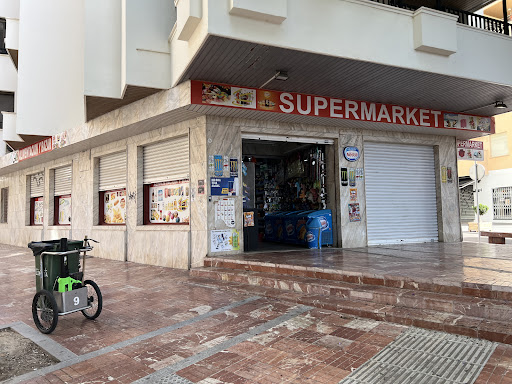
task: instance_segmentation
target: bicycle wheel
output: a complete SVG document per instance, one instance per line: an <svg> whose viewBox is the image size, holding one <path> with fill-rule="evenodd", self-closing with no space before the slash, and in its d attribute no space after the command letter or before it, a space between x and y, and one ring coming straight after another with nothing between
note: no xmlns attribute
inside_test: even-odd
<svg viewBox="0 0 512 384"><path fill-rule="evenodd" d="M98 286L94 281L90 280L85 280L83 284L87 289L87 303L92 307L82 310L83 315L87 318L92 320L96 318L100 315L102 308L102 295L100 290Z"/></svg>
<svg viewBox="0 0 512 384"><path fill-rule="evenodd" d="M52 294L48 291L43 289L35 294L32 305L32 311L34 322L41 333L48 334L53 332L57 325L58 321L58 309L56 301Z"/></svg>

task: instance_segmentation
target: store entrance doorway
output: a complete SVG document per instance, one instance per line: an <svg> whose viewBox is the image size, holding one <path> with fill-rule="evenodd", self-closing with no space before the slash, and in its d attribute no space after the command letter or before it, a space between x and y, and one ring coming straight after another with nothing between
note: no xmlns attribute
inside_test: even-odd
<svg viewBox="0 0 512 384"><path fill-rule="evenodd" d="M244 199L244 252L261 251L293 250L329 247L335 245L335 215L333 202L336 200L334 188L334 151L333 140L298 139L244 135L242 142L242 179Z"/></svg>

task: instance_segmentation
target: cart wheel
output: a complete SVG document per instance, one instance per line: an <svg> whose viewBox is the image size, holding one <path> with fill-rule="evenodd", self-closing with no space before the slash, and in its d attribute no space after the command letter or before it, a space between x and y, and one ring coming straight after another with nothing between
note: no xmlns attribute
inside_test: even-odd
<svg viewBox="0 0 512 384"><path fill-rule="evenodd" d="M35 294L32 305L32 312L34 321L37 327L42 333L47 334L53 332L57 325L58 319L58 309L56 301L52 294L48 291L43 289Z"/></svg>
<svg viewBox="0 0 512 384"><path fill-rule="evenodd" d="M97 318L100 314L102 310L102 295L100 290L98 286L94 281L90 280L84 280L84 286L87 287L87 297L88 305L91 305L91 307L87 309L82 310L83 315L87 318L91 320Z"/></svg>

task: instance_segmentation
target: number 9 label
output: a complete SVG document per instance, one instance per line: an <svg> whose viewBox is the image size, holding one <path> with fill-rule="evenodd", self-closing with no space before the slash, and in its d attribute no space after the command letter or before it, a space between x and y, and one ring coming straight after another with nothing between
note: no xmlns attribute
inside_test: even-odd
<svg viewBox="0 0 512 384"><path fill-rule="evenodd" d="M75 297L73 298L74 304L75 306L79 305L80 301L79 297Z"/></svg>

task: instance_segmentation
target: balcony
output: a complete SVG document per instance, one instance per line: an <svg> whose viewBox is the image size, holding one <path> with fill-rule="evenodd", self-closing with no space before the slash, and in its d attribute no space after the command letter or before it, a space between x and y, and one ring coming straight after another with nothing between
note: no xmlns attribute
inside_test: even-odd
<svg viewBox="0 0 512 384"><path fill-rule="evenodd" d="M415 11L421 7L424 6L439 10L446 13L458 16L457 22L461 24L485 30L496 33L507 35L511 35L511 31L512 25L497 18L493 18L473 13L468 10L475 10L475 5L476 3L478 8L486 3L478 4L483 2L467 1L466 9L458 9L443 5L446 4L459 4L462 2L446 1L418 1L412 0L408 1L398 0L369 0L374 2L413 11Z"/></svg>

